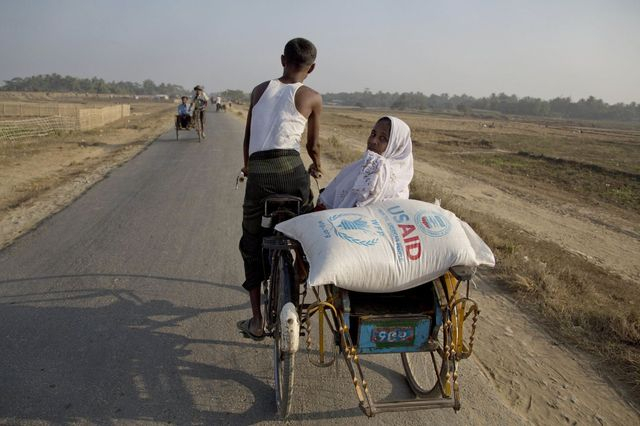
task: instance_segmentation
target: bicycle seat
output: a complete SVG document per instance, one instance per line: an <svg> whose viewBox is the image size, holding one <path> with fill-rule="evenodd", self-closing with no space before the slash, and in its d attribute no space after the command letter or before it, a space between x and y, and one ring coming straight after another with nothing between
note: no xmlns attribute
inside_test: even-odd
<svg viewBox="0 0 640 426"><path fill-rule="evenodd" d="M300 213L300 207L303 205L302 200L300 197L284 194L274 194L267 197L264 202L265 210L264 216L268 216L272 212L278 209L282 208L292 210L296 215Z"/></svg>
<svg viewBox="0 0 640 426"><path fill-rule="evenodd" d="M473 266L468 266L459 265L450 267L450 271L458 281L466 281L471 280L474 276L477 268Z"/></svg>
<svg viewBox="0 0 640 426"><path fill-rule="evenodd" d="M302 200L300 197L284 194L274 194L265 198L264 203L264 214L262 220L262 228L271 228L281 221L289 219L300 214L302 204Z"/></svg>
<svg viewBox="0 0 640 426"><path fill-rule="evenodd" d="M299 197L286 194L272 194L274 195L270 195L265 199L265 203L270 202L268 203L277 204L285 204L291 202L295 202L302 203L302 199Z"/></svg>

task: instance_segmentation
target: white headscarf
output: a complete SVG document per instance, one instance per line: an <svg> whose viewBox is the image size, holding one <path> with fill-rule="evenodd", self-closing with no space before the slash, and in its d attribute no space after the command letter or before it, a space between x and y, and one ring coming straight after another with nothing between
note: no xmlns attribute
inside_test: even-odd
<svg viewBox="0 0 640 426"><path fill-rule="evenodd" d="M389 140L386 150L380 155L374 152L367 150L359 160L346 166L327 187L320 196L319 201L328 208L347 208L367 205L377 201L398 198L409 199L409 185L413 176L413 161L410 129L407 124L398 118L389 116L391 123L391 128Z"/></svg>

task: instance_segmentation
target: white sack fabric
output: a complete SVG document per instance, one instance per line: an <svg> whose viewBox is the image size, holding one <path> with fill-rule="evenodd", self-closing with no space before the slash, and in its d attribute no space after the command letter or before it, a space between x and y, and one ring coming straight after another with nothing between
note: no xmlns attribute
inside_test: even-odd
<svg viewBox="0 0 640 426"><path fill-rule="evenodd" d="M275 229L300 242L310 265L309 284L313 286L331 284L350 290L377 293L393 292L408 289L432 280L442 275L452 266L460 265L473 266L486 265L494 267L495 260L491 250L471 228L451 212L433 204L415 200L386 200L363 207L326 210L303 215L278 224Z"/></svg>
<svg viewBox="0 0 640 426"><path fill-rule="evenodd" d="M391 128L389 141L386 149L382 155L367 150L359 160L346 166L327 187L320 195L319 201L329 209L359 206L365 206L374 202L395 198L409 199L409 186L414 172L410 129L406 123L395 117L387 116L391 121Z"/></svg>

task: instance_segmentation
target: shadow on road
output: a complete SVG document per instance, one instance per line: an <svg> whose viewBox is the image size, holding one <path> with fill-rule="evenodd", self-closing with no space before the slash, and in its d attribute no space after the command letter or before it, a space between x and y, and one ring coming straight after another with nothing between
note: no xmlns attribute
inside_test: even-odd
<svg viewBox="0 0 640 426"><path fill-rule="evenodd" d="M203 314L216 315L249 308L247 303L225 307L197 308L177 305L167 300L143 300L129 289L90 288L48 291L41 287L38 292L2 295L0 299L0 417L12 423L43 421L55 423L80 422L111 424L114 420L147 421L182 424L248 424L275 419L273 392L268 378L254 376L252 369L242 368L242 359L254 356L271 358L270 343L186 337L183 324ZM239 291L240 287L199 280L128 274L84 274L35 277L0 281L0 285L52 280L105 277L190 282ZM335 419L361 416L354 393L353 408L292 415L292 420ZM362 361L365 366L386 377L397 376L396 372L374 362ZM208 346L208 356L194 353L194 345ZM404 387L393 384L391 394L404 393ZM349 381L348 377L339 377L339 381ZM201 326L196 334L203 336Z"/></svg>
<svg viewBox="0 0 640 426"><path fill-rule="evenodd" d="M269 386L240 369L231 369L192 360L193 351L188 347L195 344L218 345L223 348L264 349L264 344L189 338L171 331L182 323L199 315L246 309L248 304L203 309L179 306L165 300L142 301L132 290L90 289L34 292L0 296L0 384L0 417L12 422L46 421L57 423L80 421L110 424L114 419L149 420L182 424L187 423L217 424L222 423L241 423L246 419L273 419L272 391ZM232 381L244 387L249 395L253 394L254 403L249 410L239 413L205 411L198 406L186 384L191 379L201 380ZM197 280L151 276L115 274L83 274L3 280L0 285L70 278L121 277L190 282L242 291L240 287ZM108 304L100 303L106 298L112 301ZM87 307L95 301L98 307ZM83 307L69 307L75 303Z"/></svg>

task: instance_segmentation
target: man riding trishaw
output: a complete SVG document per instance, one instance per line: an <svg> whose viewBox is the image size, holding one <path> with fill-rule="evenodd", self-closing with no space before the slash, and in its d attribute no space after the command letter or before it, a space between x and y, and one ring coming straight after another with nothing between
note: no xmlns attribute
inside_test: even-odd
<svg viewBox="0 0 640 426"><path fill-rule="evenodd" d="M192 100L191 105L193 112L193 118L195 122L196 128L202 138L207 138L204 132L205 124L205 111L208 105L209 101L208 95L204 92L204 88L200 85L194 87L195 94Z"/></svg>

